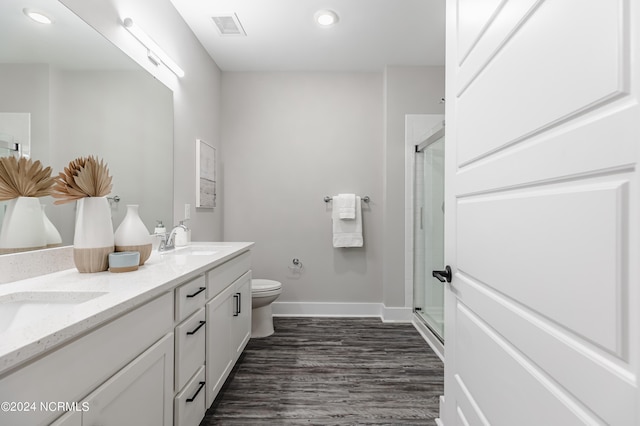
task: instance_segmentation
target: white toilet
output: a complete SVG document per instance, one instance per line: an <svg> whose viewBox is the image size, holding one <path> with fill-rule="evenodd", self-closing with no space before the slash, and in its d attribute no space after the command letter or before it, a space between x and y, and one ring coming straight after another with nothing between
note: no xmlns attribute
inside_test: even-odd
<svg viewBox="0 0 640 426"><path fill-rule="evenodd" d="M252 305L252 319L251 338L267 337L274 333L272 314L272 304L282 292L281 283L277 281L264 279L251 279Z"/></svg>

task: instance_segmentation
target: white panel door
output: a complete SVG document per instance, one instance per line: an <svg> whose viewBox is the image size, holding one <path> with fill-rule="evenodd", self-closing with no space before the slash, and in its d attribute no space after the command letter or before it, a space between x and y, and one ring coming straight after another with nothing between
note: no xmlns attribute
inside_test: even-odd
<svg viewBox="0 0 640 426"><path fill-rule="evenodd" d="M640 147L640 0L447 0L446 178L445 259L455 272L445 294L447 341L445 352L445 400L441 415L444 425L576 425L589 424L640 425L638 378L640 358L639 225L640 220L638 166Z"/></svg>

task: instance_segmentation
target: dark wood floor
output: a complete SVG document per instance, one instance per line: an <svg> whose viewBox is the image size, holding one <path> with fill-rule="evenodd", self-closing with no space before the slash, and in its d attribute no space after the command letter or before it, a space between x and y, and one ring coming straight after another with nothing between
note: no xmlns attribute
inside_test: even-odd
<svg viewBox="0 0 640 426"><path fill-rule="evenodd" d="M200 426L221 425L321 425L434 425L438 416L439 396L443 394L443 365L411 324L386 324L377 319L311 318L274 318L275 334L264 339L251 339L239 361Z"/></svg>

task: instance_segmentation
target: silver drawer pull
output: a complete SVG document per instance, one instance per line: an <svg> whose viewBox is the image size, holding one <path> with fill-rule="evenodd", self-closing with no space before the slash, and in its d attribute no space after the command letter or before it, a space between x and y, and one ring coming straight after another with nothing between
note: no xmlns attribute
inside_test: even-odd
<svg viewBox="0 0 640 426"><path fill-rule="evenodd" d="M205 325L206 321L199 321L199 325L192 331L187 332L186 334L189 335L194 335L199 329Z"/></svg>
<svg viewBox="0 0 640 426"><path fill-rule="evenodd" d="M192 402L196 399L197 395L199 394L203 387L204 387L205 383L204 381L200 381L199 384L199 386L197 390L194 395L186 400L187 403Z"/></svg>
<svg viewBox="0 0 640 426"><path fill-rule="evenodd" d="M192 298L196 296L205 290L206 290L206 287L199 287L199 290L196 292L192 294L186 295L187 298Z"/></svg>

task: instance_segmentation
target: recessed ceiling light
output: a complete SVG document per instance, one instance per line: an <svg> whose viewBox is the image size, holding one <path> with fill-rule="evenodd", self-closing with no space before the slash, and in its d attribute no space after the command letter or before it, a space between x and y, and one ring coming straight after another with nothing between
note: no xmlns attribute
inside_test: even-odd
<svg viewBox="0 0 640 426"><path fill-rule="evenodd" d="M28 17L34 21L43 24L52 24L53 22L53 18L52 18L43 12L35 10L28 8L24 8L23 13Z"/></svg>
<svg viewBox="0 0 640 426"><path fill-rule="evenodd" d="M325 27L329 27L335 25L339 19L337 13L331 10L321 10L316 12L314 16L316 21L320 26Z"/></svg>

